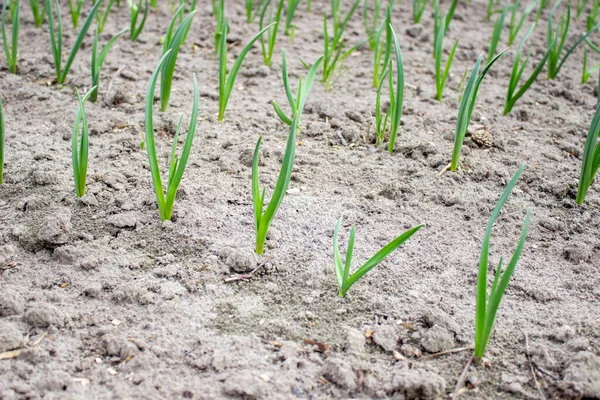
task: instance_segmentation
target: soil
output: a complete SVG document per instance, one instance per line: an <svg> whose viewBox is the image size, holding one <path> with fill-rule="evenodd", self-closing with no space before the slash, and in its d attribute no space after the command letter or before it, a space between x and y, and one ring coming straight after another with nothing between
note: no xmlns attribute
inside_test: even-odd
<svg viewBox="0 0 600 400"><path fill-rule="evenodd" d="M485 361L469 368L461 399L600 398L600 185L593 184L583 207L575 203L583 145L596 105L596 77L580 85L581 47L569 58L555 81L541 75L507 117L502 111L514 50L496 64L483 82L463 152L460 171L441 173L451 157L461 78L486 48L494 23L485 20L486 1L460 2L443 47L460 40L443 101L435 101L430 8L419 26L411 23L412 4L398 4L392 17L404 54L406 85L403 122L394 154L374 148L372 120L376 91L371 87L372 53L364 45L345 62L347 70L328 93L320 83L314 85L303 116L291 185L272 226L264 257L254 255L254 224L250 182L252 150L263 134L261 180L272 192L289 131L272 112L271 100L286 104L281 77L281 49L286 48L293 87L305 71L300 60L312 61L322 54L322 13L330 2L315 0L310 13L303 2L297 10L295 40L280 34L272 68L264 67L259 46L255 46L242 65L223 123L218 123L218 63L213 46L214 21L209 1L201 1L187 41L178 58L170 105L166 113L154 110L161 167L164 171L179 114L190 115L193 71L198 76L201 98L196 138L175 205L175 221L160 223L145 152L141 147L146 88L162 49L159 39L172 19L168 3L151 12L139 41L118 40L104 64L98 103L86 105L91 134L87 195L76 199L72 178L70 143L77 104L73 88L89 88L91 37L87 37L64 86L50 85L54 72L47 27L35 29L27 4L22 4L18 75L9 74L2 60L0 88L7 120L5 183L0 186L0 354L0 399L49 398L187 398L200 399L365 398L426 399L449 398L471 353L469 349L434 357L428 355L472 345L477 265L484 228L499 195L520 164L528 164L493 231L490 271L515 249L527 208L532 209L532 221L524 252L501 305ZM332 258L332 234L337 218L344 217L342 243L346 243L351 224L357 227L353 269L410 226L424 224L418 233L350 289L346 298L338 298ZM258 28L245 22L243 1L227 2L232 59ZM101 44L130 22L126 7L111 12ZM528 44L536 62L544 53L547 10ZM349 44L365 38L359 12L346 30ZM262 264L251 279L229 282L225 280ZM65 28L65 51L69 51L76 35ZM574 20L570 41L585 28L583 22ZM71 26L63 0L64 22ZM499 47L506 44L506 29Z"/></svg>

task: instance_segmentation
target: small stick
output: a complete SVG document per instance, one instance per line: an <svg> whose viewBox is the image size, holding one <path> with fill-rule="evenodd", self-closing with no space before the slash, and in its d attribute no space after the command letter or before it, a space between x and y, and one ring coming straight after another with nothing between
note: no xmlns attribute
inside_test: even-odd
<svg viewBox="0 0 600 400"><path fill-rule="evenodd" d="M470 350L474 349L474 345L470 345L464 347L456 348L445 351L440 352L427 355L419 357L418 360L426 360L430 359L437 358L444 355L456 353L461 352L466 350Z"/></svg>
<svg viewBox="0 0 600 400"><path fill-rule="evenodd" d="M465 367L458 380L456 385L452 400L456 400L458 397L460 388L464 382L469 368L474 359L474 358L473 354L468 360Z"/></svg>
<svg viewBox="0 0 600 400"><path fill-rule="evenodd" d="M251 279L256 272L258 270L263 267L266 263L272 259L270 256L266 259L250 272L246 274L234 275L227 278L226 278L224 282L227 283L235 282L236 281L247 280Z"/></svg>
<svg viewBox="0 0 600 400"><path fill-rule="evenodd" d="M532 364L530 355L528 337L527 332L523 331L524 334L526 351L526 355L530 368L535 384L536 388L538 391L542 400L546 400L546 399L542 391L539 383L536 377L536 375Z"/></svg>
<svg viewBox="0 0 600 400"><path fill-rule="evenodd" d="M32 347L35 347L48 335L48 331L45 331L32 345Z"/></svg>
<svg viewBox="0 0 600 400"><path fill-rule="evenodd" d="M442 169L438 174L438 176L440 176L444 174L451 166L451 163L450 163Z"/></svg>
<svg viewBox="0 0 600 400"><path fill-rule="evenodd" d="M549 376L550 377L555 380L560 380L560 377L557 376L552 373L552 372L545 369L537 365L536 364L536 369L545 375Z"/></svg>

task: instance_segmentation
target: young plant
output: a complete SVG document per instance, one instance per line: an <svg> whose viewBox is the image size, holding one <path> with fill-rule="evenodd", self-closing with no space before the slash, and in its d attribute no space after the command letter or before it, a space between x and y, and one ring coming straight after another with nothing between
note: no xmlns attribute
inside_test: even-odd
<svg viewBox="0 0 600 400"><path fill-rule="evenodd" d="M43 4L43 0L29 0L30 7L32 11L34 23L37 28L41 27L45 19L46 12L46 8Z"/></svg>
<svg viewBox="0 0 600 400"><path fill-rule="evenodd" d="M72 159L76 196L81 197L85 194L86 188L87 167L88 165L89 135L88 124L85 109L85 103L96 87L92 87L82 98L78 90L75 88L79 106L76 115L72 139ZM80 131L81 129L81 140L79 140Z"/></svg>
<svg viewBox="0 0 600 400"><path fill-rule="evenodd" d="M568 3L566 12L562 14L558 26L554 30L553 23L555 13L562 0L558 0L551 10L548 18L547 37L547 45L550 53L548 59L548 79L554 79L558 74L567 59L579 44L583 41L600 26L600 24L596 25L580 36L578 40L570 47L562 58L561 57L564 48L570 25L571 16L570 9L570 3Z"/></svg>
<svg viewBox="0 0 600 400"><path fill-rule="evenodd" d="M405 242L423 226L419 225L408 230L387 244L350 276L350 269L352 260L355 236L355 225L352 225L344 264L342 261L339 249L339 242L338 237L342 222L342 218L339 218L336 225L333 235L333 247L334 263L339 293L339 297L344 297L349 289L354 284L367 273L371 270Z"/></svg>
<svg viewBox="0 0 600 400"><path fill-rule="evenodd" d="M255 19L256 17L256 13L255 8L258 10L260 6L260 0L257 5L255 0L244 0L245 9L246 13L246 19L247 23L252 23Z"/></svg>
<svg viewBox="0 0 600 400"><path fill-rule="evenodd" d="M55 0L57 24L57 30L55 33L54 22L54 14L51 0L46 0L46 5L48 17L49 32L56 74L57 84L64 84L66 80L67 75L76 55L80 48L87 32L93 21L100 5L102 1L99 1L95 4L85 20L81 29L76 39L72 49L63 68L62 61L62 36L63 28L60 8L58 0Z"/></svg>
<svg viewBox="0 0 600 400"><path fill-rule="evenodd" d="M513 254L503 273L503 260L501 256L494 278L489 297L487 291L488 282L487 275L491 232L495 221L498 217L503 206L517 182L525 166L523 164L513 177L506 187L492 213L485 230L479 262L479 267L477 283L475 326L475 341L474 358L479 361L483 358L489 340L492 333L496 314L506 289L517 265L524 246L528 230L531 211L527 209L519 241Z"/></svg>
<svg viewBox="0 0 600 400"><path fill-rule="evenodd" d="M111 38L102 48L98 54L98 47L99 27L98 27L95 34L92 47L91 64L92 86L95 88L90 95L89 99L92 103L96 102L98 95L98 91L100 79L100 74L105 58L115 42L129 28L125 28Z"/></svg>
<svg viewBox="0 0 600 400"><path fill-rule="evenodd" d="M450 168L453 172L458 168L462 146L470 121L475 104L480 84L487 73L492 66L498 59L504 55L507 49L505 49L488 62L480 72L480 70L483 54L479 56L472 71L463 93L459 108L456 126L454 147Z"/></svg>
<svg viewBox="0 0 600 400"><path fill-rule="evenodd" d="M286 193L290 181L295 157L296 139L296 133L298 128L301 115L300 109L292 121L281 168L272 197L263 213L265 201L265 187L261 191L259 187L259 172L258 170L260 147L262 140L262 136L258 138L254 153L252 167L252 193L254 209L256 238L255 247L255 252L261 255L264 251L264 245L269 228L276 213Z"/></svg>
<svg viewBox="0 0 600 400"><path fill-rule="evenodd" d="M357 49L360 44L353 47L343 52L345 45L343 35L348 23L358 6L360 0L356 0L346 16L342 21L339 9L339 0L332 0L333 36L329 35L327 19L327 14L323 15L324 29L324 52L323 75L321 81L325 86L326 90L330 90L334 82L334 78L335 72L339 70L341 75L344 60Z"/></svg>
<svg viewBox="0 0 600 400"><path fill-rule="evenodd" d="M588 55L587 49L584 49L583 66L581 83L584 84L589 80L589 78L592 74L600 69L600 62L599 62L589 69L587 67L587 53Z"/></svg>
<svg viewBox="0 0 600 400"><path fill-rule="evenodd" d="M491 60L494 55L495 55L498 44L500 40L501 34L504 27L505 18L508 11L508 5L502 9L502 10L495 23L490 42L488 50L487 60Z"/></svg>
<svg viewBox="0 0 600 400"><path fill-rule="evenodd" d="M281 120L283 122L288 125L292 124L294 118L298 115L302 113L303 108L314 81L318 69L323 57L320 57L310 68L304 80L300 79L298 86L298 91L295 99L290 85L287 70L286 50L282 50L282 76L287 98L292 112L291 117L288 117L275 100L273 102L273 106L276 113ZM300 118L296 121L300 124Z"/></svg>
<svg viewBox="0 0 600 400"><path fill-rule="evenodd" d="M142 0L140 0L136 5L133 0L127 0L130 12L130 40L134 41L138 38L142 31L146 20L149 8L148 1L149 0L145 0L144 12L143 13L142 18L138 26L138 19L142 6Z"/></svg>
<svg viewBox="0 0 600 400"><path fill-rule="evenodd" d="M589 2L589 0L577 0L576 7L576 18L579 20L585 8Z"/></svg>
<svg viewBox="0 0 600 400"><path fill-rule="evenodd" d="M74 4L73 0L68 0L69 9L73 26L73 29L76 30L78 25L79 18L81 13L82 7L85 1L86 0L74 0L77 2L75 3Z"/></svg>
<svg viewBox="0 0 600 400"><path fill-rule="evenodd" d="M166 111L169 102L175 66L178 54L181 46L190 28L194 16L196 12L195 10L189 13L177 28L173 34L174 25L178 14L183 12L183 6L180 6L178 12L174 15L164 40L163 49L163 54L169 53L161 71L160 95L161 111Z"/></svg>
<svg viewBox="0 0 600 400"><path fill-rule="evenodd" d="M272 23L258 32L241 51L235 61L233 66L227 75L227 56L228 50L227 43L228 21L227 17L225 17L223 23L222 32L220 36L219 55L219 109L218 120L222 122L226 110L227 104L233 88L237 74L245 57L256 40L273 25Z"/></svg>
<svg viewBox="0 0 600 400"><path fill-rule="evenodd" d="M4 113L2 105L2 99L0 96L0 184L4 183L3 182L4 157L4 140L5 132Z"/></svg>
<svg viewBox="0 0 600 400"><path fill-rule="evenodd" d="M587 27L588 30L592 29L595 24L596 26L596 19L598 15L599 7L599 1L597 0L593 0L592 2L592 6L589 14L586 19Z"/></svg>
<svg viewBox="0 0 600 400"><path fill-rule="evenodd" d="M281 0L277 3L273 2L273 6L269 7L272 0L265 0L260 13L259 26L259 30L263 30L265 23L272 26L267 31L267 37L265 40L265 35L260 35L260 40L263 57L266 66L270 66L277 36L279 28L279 24L283 7L284 0ZM267 9L269 13L266 22L265 18L267 15Z"/></svg>
<svg viewBox="0 0 600 400"><path fill-rule="evenodd" d="M439 0L433 0L434 16L434 50L437 45L437 33L441 24L443 19L445 28L443 32L445 37L448 30L457 6L458 0L453 0L446 15L444 16L441 14L439 6Z"/></svg>
<svg viewBox="0 0 600 400"><path fill-rule="evenodd" d="M373 63L373 87L378 88L385 72L385 69L388 65L390 60L392 49L392 43L391 32L388 28L391 22L391 6L388 6L386 10L386 17L379 27L375 36L375 45L373 55L374 58ZM385 37L385 41L381 40L384 28L386 33ZM383 64L382 61L382 55L383 57Z"/></svg>
<svg viewBox="0 0 600 400"><path fill-rule="evenodd" d="M12 29L11 43L10 47L7 37L5 25L5 15L6 9L10 2L5 1L2 8L1 23L2 37L5 55L7 60L8 66L10 73L16 74L17 68L18 39L20 20L19 22L20 5L20 1L11 4L10 6Z"/></svg>
<svg viewBox="0 0 600 400"><path fill-rule="evenodd" d="M508 46L512 46L515 40L525 21L534 8L538 4L539 0L535 0L524 10L519 19L517 19L517 12L520 6L520 1L516 0L511 9L511 13L509 27Z"/></svg>
<svg viewBox="0 0 600 400"><path fill-rule="evenodd" d="M598 143L598 138L600 130L600 103L597 108L591 124L589 128L584 148L582 166L576 200L577 204L582 205L584 202L590 186L591 185L600 166L600 143Z"/></svg>
<svg viewBox="0 0 600 400"><path fill-rule="evenodd" d="M390 24L387 29L391 30L391 35L393 40L395 53L396 75L396 89L392 92L392 79L390 75L390 90L392 93L391 99L393 99L390 104L390 110L388 111L390 114L390 138L388 146L388 152L393 153L396 138L400 125L403 107L404 89L404 68L402 55L398 40L395 32Z"/></svg>
<svg viewBox="0 0 600 400"><path fill-rule="evenodd" d="M293 40L296 27L292 23L295 12L301 0L288 0L287 8L286 12L285 31L285 35L290 37L293 42Z"/></svg>
<svg viewBox="0 0 600 400"><path fill-rule="evenodd" d="M220 50L221 38L223 35L227 35L228 26L225 25L225 18L224 0L218 0L218 3L215 4L213 0L213 7L214 13L216 17L216 27L214 36L215 44L215 52L217 55L220 54Z"/></svg>
<svg viewBox="0 0 600 400"><path fill-rule="evenodd" d="M183 114L180 118L173 141L169 164L169 170L166 188L166 194L163 188L162 179L157 158L153 124L153 110L154 94L159 73L161 72L169 56L169 50L161 58L152 75L148 88L146 99L145 128L145 140L151 174L161 221L170 220L172 219L173 210L178 188L181 182L187 163L193 142L197 122L199 95L197 80L195 73L193 76L194 97L191 116L188 131L180 158L177 155L177 148L178 140L183 120Z"/></svg>
<svg viewBox="0 0 600 400"><path fill-rule="evenodd" d="M507 94L503 114L505 115L509 113L518 99L527 91L537 78L537 77L541 72L550 54L550 50L546 51L542 59L521 88L517 92L517 86L531 55L531 50L527 55L521 65L522 52L525 43L535 27L535 23L534 22L523 38L516 52L513 66L511 72Z"/></svg>
<svg viewBox="0 0 600 400"><path fill-rule="evenodd" d="M393 70L393 63L390 59L388 66L383 75L378 86L375 111L375 134L376 140L375 147L379 147L384 140L390 116L390 112L394 110L395 94L394 96L392 74L389 72ZM387 77L389 77L389 90L390 94L389 99L391 103L384 115L381 106L381 98L382 90Z"/></svg>
<svg viewBox="0 0 600 400"><path fill-rule="evenodd" d="M434 50L435 64L436 97L438 101L442 101L443 92L449 73L450 69L458 44L458 40L456 40L448 56L444 69L442 71L442 53L443 41L446 29L445 28L445 20L443 18L436 34L436 40L435 38L436 45Z"/></svg>
<svg viewBox="0 0 600 400"><path fill-rule="evenodd" d="M377 41L378 41L377 33L380 33L380 29L381 25L379 22L381 7L383 3L383 0L374 0L373 9L373 15L369 23L368 10L368 0L364 0L362 14L363 12L363 23L365 30L367 34L369 47L371 50L375 50ZM393 7L395 0L390 0L389 5L390 8Z"/></svg>
<svg viewBox="0 0 600 400"><path fill-rule="evenodd" d="M109 15L114 2L114 0L109 0L109 1L103 13L98 12L97 15L97 30L100 35L104 30L104 29L108 16ZM99 2L103 0L101 0L96 0L96 2Z"/></svg>
<svg viewBox="0 0 600 400"><path fill-rule="evenodd" d="M413 9L412 7L413 22L416 24L420 23L420 21L425 10L429 2L429 0L413 0Z"/></svg>

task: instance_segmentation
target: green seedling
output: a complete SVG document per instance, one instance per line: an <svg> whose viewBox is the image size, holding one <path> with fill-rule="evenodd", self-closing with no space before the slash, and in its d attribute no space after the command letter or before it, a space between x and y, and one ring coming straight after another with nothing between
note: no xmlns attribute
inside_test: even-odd
<svg viewBox="0 0 600 400"><path fill-rule="evenodd" d="M111 10L114 3L114 0L109 0L109 1L103 13L102 14L99 10L96 17L97 21L97 30L100 35L104 30L105 25L109 14ZM96 2L99 2L103 0L101 0L96 0Z"/></svg>
<svg viewBox="0 0 600 400"><path fill-rule="evenodd" d="M453 172L457 169L459 164L461 150L475 104L480 85L483 79L489 70L496 61L505 54L508 49L505 49L488 62L480 72L483 55L480 55L477 60L465 87L460 104L458 114L456 125L454 148L450 168Z"/></svg>
<svg viewBox="0 0 600 400"><path fill-rule="evenodd" d="M600 165L600 143L598 143L598 138L600 130L600 103L597 108L591 124L589 128L584 148L582 165L576 201L581 206L584 202L590 186L594 180L596 174Z"/></svg>
<svg viewBox="0 0 600 400"><path fill-rule="evenodd" d="M4 183L3 182L4 159L4 144L5 130L4 113L2 105L2 99L0 96L0 184Z"/></svg>
<svg viewBox="0 0 600 400"><path fill-rule="evenodd" d="M254 0L244 0L245 9L246 13L246 19L247 23L253 23L256 17L257 13L260 8L261 4L260 0L257 2Z"/></svg>
<svg viewBox="0 0 600 400"><path fill-rule="evenodd" d="M600 69L600 61L589 69L587 67L587 60L588 54L587 49L584 49L583 65L582 72L582 76L581 83L583 84L587 83L587 82L592 74Z"/></svg>
<svg viewBox="0 0 600 400"><path fill-rule="evenodd" d="M592 6L589 14L586 19L587 29L589 30L593 28L597 23L596 21L598 14L599 8L599 4L600 2L597 0L592 0Z"/></svg>
<svg viewBox="0 0 600 400"><path fill-rule="evenodd" d="M213 8L216 18L216 22L217 22L214 36L215 44L215 52L217 55L220 54L221 37L227 35L228 25L225 25L225 18L224 0L218 0L218 3L213 3Z"/></svg>
<svg viewBox="0 0 600 400"><path fill-rule="evenodd" d="M291 177L295 157L296 139L296 135L299 123L301 112L299 112L292 121L280 172L271 199L263 213L265 201L265 187L261 191L259 187L259 172L258 170L260 147L262 140L262 136L258 138L254 153L252 167L252 193L254 209L256 238L255 247L255 252L261 255L264 251L264 245L269 228L278 209L287 191Z"/></svg>
<svg viewBox="0 0 600 400"><path fill-rule="evenodd" d="M443 32L445 37L448 30L457 6L458 0L453 0L446 15L444 16L440 13L439 0L433 0L434 16L434 50L437 45L437 33L441 24L443 19L445 28Z"/></svg>
<svg viewBox="0 0 600 400"><path fill-rule="evenodd" d="M506 187L494 209L488 222L484 236L480 255L477 285L475 325L475 341L474 358L479 361L483 358L488 343L493 330L495 318L503 296L507 287L516 268L524 246L528 230L531 211L527 209L519 241L513 254L503 273L503 260L501 256L494 278L489 296L487 289L488 283L487 274L491 232L495 221L498 217L503 206L517 182L525 166L523 164L513 177Z"/></svg>
<svg viewBox="0 0 600 400"><path fill-rule="evenodd" d="M540 0L538 9L535 16L535 22L538 23L541 16L543 12L548 6L550 4L550 0Z"/></svg>
<svg viewBox="0 0 600 400"><path fill-rule="evenodd" d="M412 10L413 22L416 24L420 23L422 17L427 6L429 2L429 0L413 0L413 6Z"/></svg>
<svg viewBox="0 0 600 400"><path fill-rule="evenodd" d="M160 95L161 111L166 111L169 102L175 66L178 54L181 46L189 30L194 16L196 12L195 10L186 16L173 34L174 25L177 18L178 14L183 12L183 6L180 6L173 18L166 34L163 46L163 54L169 53L161 71Z"/></svg>
<svg viewBox="0 0 600 400"><path fill-rule="evenodd" d="M577 0L576 7L576 18L579 20L585 8L589 2L589 0Z"/></svg>
<svg viewBox="0 0 600 400"><path fill-rule="evenodd" d="M32 12L33 16L34 23L37 28L41 27L45 19L46 13L46 8L43 3L43 0L29 0L30 7Z"/></svg>
<svg viewBox="0 0 600 400"><path fill-rule="evenodd" d="M17 70L18 37L20 24L20 1L11 4L10 6L12 29L11 43L9 46L9 41L7 37L5 25L5 13L9 2L5 1L2 8L2 19L1 23L3 46L8 66L10 73L16 74Z"/></svg>
<svg viewBox="0 0 600 400"><path fill-rule="evenodd" d="M293 41L295 31L296 27L292 23L296 10L301 0L288 0L286 13L285 28L285 35L291 37L289 38Z"/></svg>
<svg viewBox="0 0 600 400"><path fill-rule="evenodd" d="M193 142L197 121L199 98L199 94L197 81L195 73L193 75L193 83L194 97L191 116L188 131L180 158L177 155L177 148L178 140L184 116L181 116L177 127L170 155L168 177L165 194L156 151L153 123L153 106L155 89L159 73L161 72L169 56L170 50L162 56L152 75L148 88L146 99L145 130L145 144L147 151L154 189L156 195L159 214L161 221L172 220L174 203L176 198L178 188L181 182L187 163Z"/></svg>
<svg viewBox="0 0 600 400"><path fill-rule="evenodd" d="M345 42L343 36L344 32L349 21L356 10L360 0L356 0L346 16L343 20L340 19L339 0L332 0L332 10L333 24L334 28L331 37L329 34L327 19L327 14L323 15L324 29L324 51L323 74L321 81L325 86L326 90L330 90L335 82L335 73L339 71L338 76L342 74L343 64L344 60L358 48L362 43L357 44L344 52Z"/></svg>
<svg viewBox="0 0 600 400"><path fill-rule="evenodd" d="M283 123L291 125L295 117L301 114L309 93L312 88L315 77L320 64L321 64L323 57L321 57L310 67L304 80L300 79L298 86L298 91L295 99L289 82L289 79L287 69L286 51L283 49L282 56L282 76L287 98L292 112L291 117L288 117L275 100L273 102L273 106L276 113ZM299 117L296 122L300 123Z"/></svg>
<svg viewBox="0 0 600 400"><path fill-rule="evenodd" d="M96 90L96 87L92 87L82 98L77 88L76 93L78 101L78 110L76 114L74 128L72 136L72 159L76 196L81 197L85 194L86 188L86 182L88 161L89 141L89 136L88 123L85 111L85 104L92 92ZM81 139L78 138L81 130Z"/></svg>
<svg viewBox="0 0 600 400"><path fill-rule="evenodd" d="M386 26L385 22L379 23L381 7L384 3L383 0L374 0L373 9L373 14L370 22L369 23L368 11L369 7L368 6L369 0L364 0L362 12L363 16L363 23L365 30L367 34L369 47L372 51L376 49L376 46L378 39L377 33L381 34L380 29L381 25ZM394 4L395 0L390 0L388 6L388 7L392 8Z"/></svg>
<svg viewBox="0 0 600 400"><path fill-rule="evenodd" d="M567 10L561 16L558 26L554 30L553 23L555 13L562 0L557 0L550 12L548 20L547 35L547 46L550 53L548 59L548 79L554 79L557 75L569 56L572 54L576 47L600 26L600 24L596 25L580 36L576 42L566 51L565 55L561 58L570 26L571 15L569 2L567 5Z"/></svg>
<svg viewBox="0 0 600 400"><path fill-rule="evenodd" d="M419 225L408 230L387 244L350 276L350 270L353 254L356 226L352 225L344 264L342 261L339 246L338 234L342 224L342 217L337 222L333 235L333 247L334 263L339 293L339 297L344 297L349 289L362 277L380 263L390 254L398 248L420 229L423 225Z"/></svg>
<svg viewBox="0 0 600 400"><path fill-rule="evenodd" d="M388 65L390 60L392 49L392 44L391 31L387 28L391 22L391 8L389 5L386 10L386 16L384 20L380 25L375 36L375 45L373 55L374 58L373 63L373 87L378 88L385 72L385 69ZM383 32L385 28L385 41L382 40ZM383 62L381 61L383 56Z"/></svg>
<svg viewBox="0 0 600 400"><path fill-rule="evenodd" d="M75 0L76 2L75 4L72 0L68 0L69 9L73 26L73 29L76 30L78 25L79 18L81 13L82 7L85 2L85 0Z"/></svg>
<svg viewBox="0 0 600 400"><path fill-rule="evenodd" d="M219 58L219 109L218 120L222 121L224 117L226 109L235 81L237 75L244 59L254 43L256 42L263 33L273 26L272 23L258 32L241 51L235 61L233 66L227 75L227 57L228 49L227 44L228 20L226 16L223 23L223 34L220 35L220 43L219 47L220 51Z"/></svg>
<svg viewBox="0 0 600 400"><path fill-rule="evenodd" d="M143 14L141 20L138 25L138 18L140 14L142 6L142 0L140 0L137 4L132 0L127 0L130 13L130 40L134 41L138 38L142 31L145 24L149 8L148 0L145 0L145 4Z"/></svg>
<svg viewBox="0 0 600 400"><path fill-rule="evenodd" d="M391 154L394 149L395 142L400 125L403 107L404 89L404 68L402 55L398 40L395 32L390 24L387 29L391 30L391 34L394 45L396 70L396 86L393 95L393 102L391 101L389 113L390 113L390 137L388 146L388 150ZM390 92L393 88L391 75L390 77Z"/></svg>
<svg viewBox="0 0 600 400"><path fill-rule="evenodd" d="M511 9L511 13L509 25L508 46L512 46L525 21L530 14L535 8L539 1L540 0L535 0L526 8L517 20L517 12L520 6L520 1L516 0Z"/></svg>
<svg viewBox="0 0 600 400"><path fill-rule="evenodd" d="M378 86L377 92L375 112L375 130L376 140L375 147L379 147L385 138L385 133L386 133L391 112L395 106L395 97L393 87L392 74L389 72L393 70L393 63L390 59L388 66L383 75ZM390 105L385 113L382 112L381 101L381 96L383 87L387 77L389 77L389 87L390 97L389 95Z"/></svg>
<svg viewBox="0 0 600 400"><path fill-rule="evenodd" d="M270 66L274 50L274 48L278 32L284 0L280 0L276 2L270 7L272 0L265 0L260 13L259 26L259 30L263 30L266 24L271 26L267 31L267 37L265 40L265 35L260 35L260 40L263 57L266 66ZM266 15L268 10L268 16Z"/></svg>
<svg viewBox="0 0 600 400"><path fill-rule="evenodd" d="M100 80L100 74L104 61L110 50L116 41L128 28L125 28L111 38L102 48L98 54L98 43L99 33L97 28L94 38L93 45L92 44L91 66L92 84L95 88L89 96L89 101L96 102L98 95L98 91Z"/></svg>
<svg viewBox="0 0 600 400"><path fill-rule="evenodd" d="M505 115L509 113L518 99L524 94L535 81L542 70L549 56L550 52L548 49L542 59L526 81L521 88L517 92L517 86L531 55L531 50L527 55L522 64L521 62L522 54L524 45L528 38L535 28L535 24L534 22L523 38L516 52L513 66L511 72L505 105L503 113Z"/></svg>
<svg viewBox="0 0 600 400"><path fill-rule="evenodd" d="M502 9L502 10L495 23L491 38L490 37L490 42L488 50L487 60L491 60L495 54L498 44L500 40L501 34L504 27L505 20L508 10L508 5Z"/></svg>
<svg viewBox="0 0 600 400"><path fill-rule="evenodd" d="M56 12L57 31L55 33L54 22L54 14L51 0L46 0L46 4L48 19L49 31L56 74L56 79L58 84L64 84L68 73L77 53L81 46L86 34L94 19L100 5L102 1L98 1L93 7L85 20L77 37L63 69L62 60L62 36L63 28L60 8L58 0L55 0Z"/></svg>
<svg viewBox="0 0 600 400"><path fill-rule="evenodd" d="M436 33L436 37L435 41L436 45L434 49L435 65L436 96L437 101L442 101L443 93L452 63L458 44L458 40L456 40L448 56L444 69L442 71L442 53L443 41L446 29L445 28L445 20L443 17Z"/></svg>

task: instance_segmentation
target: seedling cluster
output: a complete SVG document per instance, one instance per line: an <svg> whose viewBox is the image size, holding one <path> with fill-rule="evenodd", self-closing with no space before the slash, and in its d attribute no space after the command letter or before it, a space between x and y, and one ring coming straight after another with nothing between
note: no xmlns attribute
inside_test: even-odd
<svg viewBox="0 0 600 400"><path fill-rule="evenodd" d="M329 10L323 13L322 37L323 55L310 64L302 60L302 54L293 55L307 68L306 76L298 81L295 94L288 74L288 53L282 49L282 81L289 107L272 102L275 113L289 129L280 171L269 202L265 199L267 190L259 183L259 164L262 135L258 138L253 155L251 180L256 254L263 254L269 230L284 199L291 180L303 110L318 74L325 90L333 90L344 71L344 61L360 47L373 52L372 84L376 91L375 117L375 148L387 143L387 150L393 156L400 133L405 95L405 73L403 55L393 19L400 2L375 0L351 1L331 0ZM557 0L549 11L545 48L525 82L518 86L534 51L528 48L528 41L538 25L541 12L550 5L545 1L536 0L522 10L519 0L496 9L495 0L489 0L486 16L490 21L495 14L495 22L486 57L482 53L477 59L460 93L453 93L459 100L450 170L459 170L461 152L483 80L496 62L513 60L503 113L508 114L547 68L547 79L555 79L569 57L579 45L585 45L582 81L587 81L600 67L600 62L588 69L588 54L600 54L600 50L590 39L600 26L597 22L598 1L594 0L586 20L587 30L567 47L572 16L570 3L561 9L562 0ZM76 87L73 105L76 109L72 139L72 160L75 196L85 196L90 137L85 106L87 101L95 102L99 96L102 66L118 39L129 29L129 39L134 42L142 33L151 8L157 6L157 1L127 0L126 6L130 14L130 26L116 33L99 49L100 36L111 13L122 6L119 0L69 1L69 11L76 40L63 63L63 21L58 0L29 0L34 22L38 28L47 21L57 85L68 86L68 73L92 26L96 21L92 45L90 88L82 96ZM173 17L162 38L162 52L148 84L145 108L145 147L160 221L173 220L176 198L192 149L199 113L199 86L196 75L192 74L193 102L183 149L179 155L178 143L185 117L180 117L172 144L165 181L161 172L153 119L156 87L160 78L160 111L167 111L179 52L184 48L196 13L196 2L181 1L173 6ZM231 61L228 39L230 18L223 0L211 2L215 20L214 37L215 64L218 63L218 113L218 121L222 122L242 64L256 42L260 41L264 64L270 67L279 31L283 31L292 42L299 33L293 19L301 5L301 0L244 0L247 23L258 25L235 59ZM482 359L491 336L498 308L524 249L531 212L527 210L518 244L505 268L501 258L488 296L488 276L491 229L524 169L523 164L507 185L489 219L481 248L476 291L475 342L474 359ZM411 228L387 244L351 275L351 270L356 228L352 224L344 262L339 247L342 217L333 229L333 263L340 297L344 297L353 285L421 229L426 230L421 224ZM450 1L444 14L438 0L431 1L433 15L432 49L435 75L435 101L455 101L444 93L460 43L456 38L451 46L444 46L459 0ZM583 204L600 165L600 105L590 125L585 145L576 203ZM2 40L9 73L18 73L18 56L20 1L5 0L2 9ZM349 43L347 28L357 10L361 10L366 36L361 41ZM522 27L536 9L535 19L522 37L516 51L505 49L498 51L508 21L507 43L511 45L517 38ZM4 175L5 115L0 97L0 185ZM420 23L430 3L426 0L413 0L412 9L414 23ZM577 3L576 13L578 18L583 15L587 2ZM445 63L443 49L449 49ZM85 10L86 16L82 23L80 17Z"/></svg>

